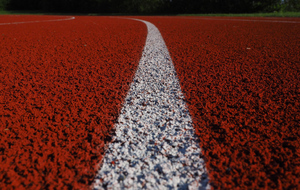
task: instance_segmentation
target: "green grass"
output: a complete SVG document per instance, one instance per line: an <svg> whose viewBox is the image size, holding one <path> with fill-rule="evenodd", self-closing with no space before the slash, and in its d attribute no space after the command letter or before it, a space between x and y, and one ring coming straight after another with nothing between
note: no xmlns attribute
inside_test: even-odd
<svg viewBox="0 0 300 190"><path fill-rule="evenodd" d="M0 10L0 15L15 15L13 14L20 15L34 15L32 14L40 15L47 14L39 11L14 11Z"/></svg>
<svg viewBox="0 0 300 190"><path fill-rule="evenodd" d="M0 15L7 14L11 14L9 12L4 10L0 10Z"/></svg>
<svg viewBox="0 0 300 190"><path fill-rule="evenodd" d="M230 14L232 13L226 14L180 14L177 16L220 16L237 17L300 17L300 12L274 12L270 13L252 13L234 14Z"/></svg>
<svg viewBox="0 0 300 190"><path fill-rule="evenodd" d="M67 13L51 12L33 11L14 11L0 10L0 15L68 15L87 16L85 15L92 16L123 16L126 14L116 13L108 13L104 14L98 13Z"/></svg>

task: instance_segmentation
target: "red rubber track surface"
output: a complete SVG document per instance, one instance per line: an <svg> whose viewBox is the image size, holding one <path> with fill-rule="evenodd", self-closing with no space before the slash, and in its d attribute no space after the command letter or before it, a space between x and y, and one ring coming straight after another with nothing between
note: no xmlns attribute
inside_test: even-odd
<svg viewBox="0 0 300 190"><path fill-rule="evenodd" d="M153 23L160 29L171 55L190 110L197 134L199 136L206 160L212 185L216 189L300 189L300 105L299 101L300 87L300 23L284 23L212 20L200 19L196 17L139 17ZM264 18L253 18L257 20L267 20ZM293 21L300 21L300 19L287 19ZM248 20L252 18L233 18ZM207 19L225 19L216 17Z"/></svg>
<svg viewBox="0 0 300 190"><path fill-rule="evenodd" d="M130 20L104 17L76 17L76 19L67 21L32 23L0 26L0 184L0 189L84 189L89 187L97 170L97 165L103 157L105 143L109 142L113 127L130 84L132 80L140 58L147 34L146 26L142 23ZM40 20L52 20L63 17L49 16L26 16L11 20L11 16L0 16L1 23Z"/></svg>
<svg viewBox="0 0 300 190"><path fill-rule="evenodd" d="M43 22L51 20L53 20L68 19L72 17L73 16L48 16L30 15L6 15L4 16L0 16L0 25L5 23L22 22Z"/></svg>

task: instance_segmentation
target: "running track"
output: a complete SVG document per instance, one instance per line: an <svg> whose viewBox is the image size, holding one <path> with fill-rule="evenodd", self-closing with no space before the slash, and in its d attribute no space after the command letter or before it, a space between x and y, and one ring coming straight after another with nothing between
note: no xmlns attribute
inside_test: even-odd
<svg viewBox="0 0 300 190"><path fill-rule="evenodd" d="M35 16L31 17L12 18L7 22L1 18L2 45L1 56L1 124L1 164L0 177L2 188L65 188L69 187L80 188L87 187L93 180L97 166L103 155L103 143L109 141L108 136L116 119L134 74L146 37L146 29L144 25L135 21L116 18L91 17L61 18ZM299 19L200 18L142 17L141 19L149 21L158 27L168 47L193 119L194 127L200 139L200 146L203 147L212 186L223 189L242 188L273 188L282 189L299 188L299 96ZM118 67L126 66L117 70L114 66L99 66L115 64L117 56ZM95 104L103 108L97 110ZM118 32L121 28L127 32ZM90 131L83 135L82 131ZM89 106L93 109L84 108Z"/></svg>

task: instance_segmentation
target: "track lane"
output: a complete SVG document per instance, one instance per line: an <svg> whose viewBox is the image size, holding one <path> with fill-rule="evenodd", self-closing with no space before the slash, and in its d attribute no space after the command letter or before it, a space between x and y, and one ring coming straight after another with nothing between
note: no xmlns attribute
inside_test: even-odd
<svg viewBox="0 0 300 190"><path fill-rule="evenodd" d="M142 20L137 20L146 24L148 29L148 33L146 42L141 60L133 82L125 100L121 113L116 124L116 135L108 148L92 188L95 189L170 189L210 189L208 182L207 173L199 144L198 138L195 136L191 118L184 99L172 61L167 48L157 28L152 24Z"/></svg>
<svg viewBox="0 0 300 190"><path fill-rule="evenodd" d="M2 25L0 35L0 175L0 189L87 189L93 180L98 164L104 153L104 146L110 139L113 125L119 113L126 94L137 67L146 38L146 26L135 21L104 17L79 17L74 20L55 22L46 22L22 24ZM38 16L49 21L49 17Z"/></svg>
<svg viewBox="0 0 300 190"><path fill-rule="evenodd" d="M23 24L34 23L49 22L53 22L64 21L73 20L76 18L72 16L73 17L61 18L57 19L43 20L38 20L22 21L17 21L6 23L0 23L0 27L2 25L6 25ZM42 17L38 17L38 19L40 18Z"/></svg>
<svg viewBox="0 0 300 190"><path fill-rule="evenodd" d="M300 189L298 164L300 160L299 139L299 88L300 59L299 55L300 31L299 24L295 23L261 22L253 22L222 20L206 20L177 17L137 17L153 23L159 28L165 40L177 72L194 124L196 132L199 136L202 149L206 159L212 186L218 189ZM293 19L299 22L299 17Z"/></svg>

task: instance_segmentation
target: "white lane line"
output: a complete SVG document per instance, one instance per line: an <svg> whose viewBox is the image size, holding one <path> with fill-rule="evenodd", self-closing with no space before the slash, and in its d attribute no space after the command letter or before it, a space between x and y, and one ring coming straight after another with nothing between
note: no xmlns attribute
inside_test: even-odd
<svg viewBox="0 0 300 190"><path fill-rule="evenodd" d="M257 20L253 19L255 20L249 19L233 19L227 18L229 19L225 18L200 18L202 17L197 18L181 17L183 18L204 20L217 20L232 21L239 21L254 22L266 22L281 23L300 23L300 21L294 21L278 20Z"/></svg>
<svg viewBox="0 0 300 190"><path fill-rule="evenodd" d="M216 20L233 21L238 21L255 22L266 22L283 23L300 23L300 21L277 20L274 20L278 18L269 18L264 20L246 19L238 19L237 17L233 19L231 18L221 18L209 17L195 16L196 17L188 16L157 16L154 18L168 18L172 19L176 18L177 19L187 19L204 20Z"/></svg>
<svg viewBox="0 0 300 190"><path fill-rule="evenodd" d="M69 18L59 19L49 20L35 21L30 21L18 22L4 23L0 23L0 25L6 25L17 24L21 24L34 23L47 22L62 21L73 20L76 18L74 17L67 17Z"/></svg>
<svg viewBox="0 0 300 190"><path fill-rule="evenodd" d="M116 135L113 141L108 147L106 154L103 159L101 167L96 176L92 188L95 189L206 189L210 189L208 177L200 147L198 137L195 136L191 118L184 99L176 73L167 48L163 39L158 29L152 24L142 20L138 20L147 24L148 32L146 42L141 59L132 84L128 93L116 126Z"/></svg>

